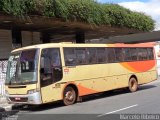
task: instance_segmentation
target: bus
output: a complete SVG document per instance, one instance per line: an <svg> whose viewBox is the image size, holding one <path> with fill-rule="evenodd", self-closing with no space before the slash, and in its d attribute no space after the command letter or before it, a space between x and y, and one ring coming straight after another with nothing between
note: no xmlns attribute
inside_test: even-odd
<svg viewBox="0 0 160 120"><path fill-rule="evenodd" d="M75 103L83 96L102 92L112 90L123 88L128 88L131 92L135 92L140 85L148 83L157 79L156 61L154 51L153 44L148 43L134 44L85 44L63 43L50 43L44 44L30 46L17 49L12 51L8 61L7 71L6 76L5 87L6 97L9 103L16 103L37 105L42 104L48 103L61 100L66 105L70 105Z"/></svg>

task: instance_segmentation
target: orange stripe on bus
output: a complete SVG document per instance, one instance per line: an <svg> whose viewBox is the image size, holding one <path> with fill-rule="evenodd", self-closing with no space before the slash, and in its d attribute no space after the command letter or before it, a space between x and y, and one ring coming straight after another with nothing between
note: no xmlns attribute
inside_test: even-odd
<svg viewBox="0 0 160 120"><path fill-rule="evenodd" d="M146 43L132 44L127 44L121 43L111 44L107 44L107 47L132 47L130 48L135 47L154 47L155 46L155 42L148 42L150 43Z"/></svg>
<svg viewBox="0 0 160 120"><path fill-rule="evenodd" d="M79 92L79 96L80 96L91 94L99 92L92 89L84 87L80 85L78 85Z"/></svg>
<svg viewBox="0 0 160 120"><path fill-rule="evenodd" d="M155 43L156 42L148 42L150 43L146 43L132 44L126 44L120 43L114 44L116 48L117 47L154 47Z"/></svg>
<svg viewBox="0 0 160 120"><path fill-rule="evenodd" d="M151 61L146 61L132 62L125 62L120 64L129 70L133 72L143 72L147 71L151 69L156 65L156 61L154 60L149 60Z"/></svg>

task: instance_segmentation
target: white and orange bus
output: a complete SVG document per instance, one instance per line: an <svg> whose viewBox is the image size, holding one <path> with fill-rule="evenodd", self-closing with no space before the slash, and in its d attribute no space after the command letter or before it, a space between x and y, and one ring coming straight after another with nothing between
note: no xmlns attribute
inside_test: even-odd
<svg viewBox="0 0 160 120"><path fill-rule="evenodd" d="M135 92L139 85L145 84L157 79L156 62L154 52L153 45L148 43L138 44L83 44L61 43L48 43L50 44L45 44L30 46L18 49L12 51L8 61L7 74L5 84L6 93L7 99L9 103L39 104L43 104L60 100L63 100L64 104L69 105L73 104L81 97L87 95L101 92L115 89L124 88L128 87L131 92Z"/></svg>

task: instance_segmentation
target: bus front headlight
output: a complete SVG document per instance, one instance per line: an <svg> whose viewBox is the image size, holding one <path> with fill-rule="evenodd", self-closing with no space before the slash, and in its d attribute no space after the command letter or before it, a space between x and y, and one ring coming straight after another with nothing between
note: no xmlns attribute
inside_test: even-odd
<svg viewBox="0 0 160 120"><path fill-rule="evenodd" d="M38 89L31 89L33 90L28 90L27 94L32 94L38 91L36 90Z"/></svg>

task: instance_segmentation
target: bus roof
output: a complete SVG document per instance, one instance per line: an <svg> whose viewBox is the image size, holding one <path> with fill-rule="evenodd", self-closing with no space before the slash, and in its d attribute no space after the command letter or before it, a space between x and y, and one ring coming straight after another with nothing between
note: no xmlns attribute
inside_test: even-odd
<svg viewBox="0 0 160 120"><path fill-rule="evenodd" d="M41 49L45 48L58 47L153 47L154 45L154 43L152 42L150 42L148 43L131 44L125 44L121 43L111 44L89 44L91 43L87 44L85 42L85 44L69 43L52 43L40 44L29 46L16 49L11 52L13 52L25 50L30 49L41 48Z"/></svg>

